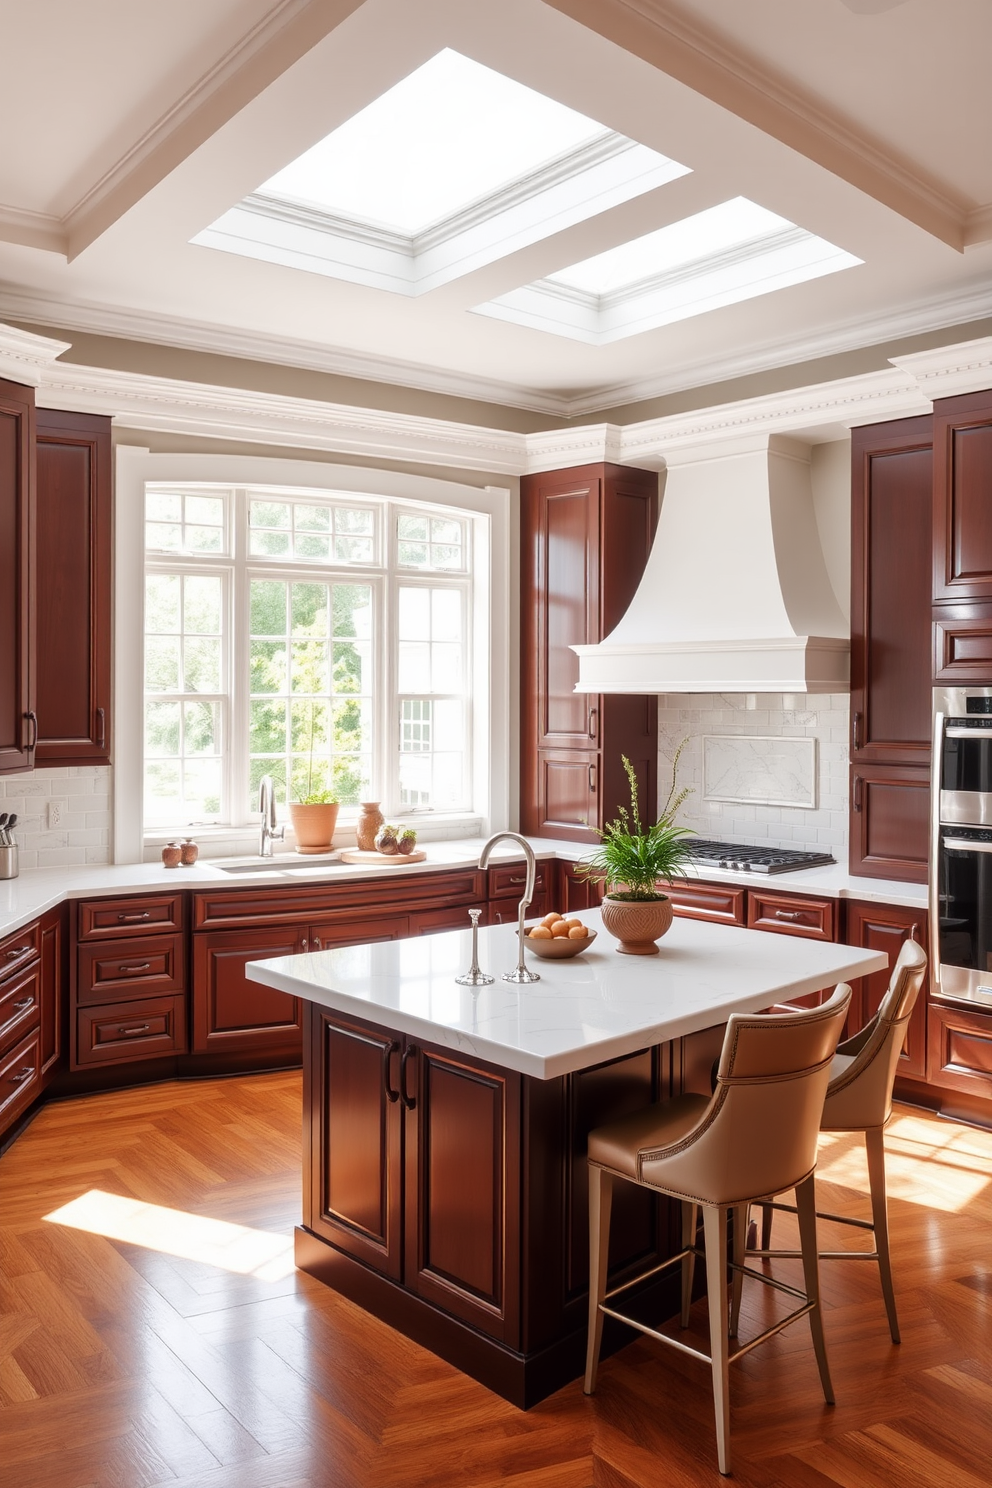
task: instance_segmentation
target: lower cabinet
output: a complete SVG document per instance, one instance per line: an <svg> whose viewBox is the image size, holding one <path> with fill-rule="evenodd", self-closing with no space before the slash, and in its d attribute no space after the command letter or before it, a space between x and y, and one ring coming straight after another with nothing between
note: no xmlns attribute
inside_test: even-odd
<svg viewBox="0 0 992 1488"><path fill-rule="evenodd" d="M914 939L927 951L927 910L849 900L845 906L846 918L845 942L850 945L887 952L889 959L888 969L857 979L852 985L853 997L849 1028L851 1032L863 1026L875 1013L888 987L892 968L904 941ZM897 1075L925 1079L927 1074L927 999L925 989L921 992L911 1017Z"/></svg>
<svg viewBox="0 0 992 1488"><path fill-rule="evenodd" d="M311 1060L306 1073L305 1108L313 1114L304 1199L306 1227L339 1249L490 1336L512 1344L516 1342L518 1261L508 1238L516 1233L516 1198L519 1188L520 1077L312 1006Z"/></svg>
<svg viewBox="0 0 992 1488"><path fill-rule="evenodd" d="M0 1136L11 1127L36 1100L55 1071L62 1049L62 993L63 908L59 905L40 920L26 926L0 941Z"/></svg>
<svg viewBox="0 0 992 1488"><path fill-rule="evenodd" d="M582 865L560 860L556 865L557 870L553 898L550 908L566 915L573 914L578 911L598 907L603 897L602 885L591 881L578 871Z"/></svg>
<svg viewBox="0 0 992 1488"><path fill-rule="evenodd" d="M947 1090L961 1092L987 1100L992 1100L992 1016L956 1006L933 1002L928 1009L928 1040L926 1077L929 1084Z"/></svg>

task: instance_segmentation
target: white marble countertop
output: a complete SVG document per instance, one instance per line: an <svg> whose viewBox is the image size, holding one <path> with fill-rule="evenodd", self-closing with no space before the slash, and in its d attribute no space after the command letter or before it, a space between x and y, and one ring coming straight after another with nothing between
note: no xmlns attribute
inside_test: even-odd
<svg viewBox="0 0 992 1488"><path fill-rule="evenodd" d="M476 865L484 839L470 838L425 843L426 862L402 868L326 863L318 865L292 852L277 853L264 873L232 874L224 871L223 861L200 861L191 868L166 869L159 863L126 864L28 870L15 879L0 881L0 935L14 931L62 901L85 898L180 889L262 887L346 882L381 879L386 882L397 872L420 874L443 868L456 868ZM841 864L782 875L766 875L706 868L691 874L701 880L831 898L852 898L912 907L926 907L927 886L851 876ZM538 859L580 860L588 847L553 839L531 838ZM520 860L521 852L513 843L500 843L492 855L492 862ZM248 859L230 859L230 863L243 863Z"/></svg>
<svg viewBox="0 0 992 1488"><path fill-rule="evenodd" d="M757 1012L786 997L802 995L887 966L884 953L676 918L654 958L619 955L596 910L578 916L599 933L595 945L574 960L548 961L528 954L528 965L542 977L538 983L517 985L498 979L517 962L516 931L511 925L480 930L480 967L498 977L494 984L476 989L458 986L454 979L469 967L472 933L467 930L251 962L245 972L250 978L342 1013L545 1080L724 1022L732 1012Z"/></svg>

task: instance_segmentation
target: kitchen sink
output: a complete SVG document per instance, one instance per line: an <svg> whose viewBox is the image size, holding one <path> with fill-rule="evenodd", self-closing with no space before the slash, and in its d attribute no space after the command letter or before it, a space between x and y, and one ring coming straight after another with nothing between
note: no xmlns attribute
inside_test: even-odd
<svg viewBox="0 0 992 1488"><path fill-rule="evenodd" d="M238 875L280 875L306 873L320 871L330 865L340 863L339 853L332 853L322 857L310 857L306 862L290 861L277 857L247 861L237 860L230 861L218 860L209 865L225 874Z"/></svg>

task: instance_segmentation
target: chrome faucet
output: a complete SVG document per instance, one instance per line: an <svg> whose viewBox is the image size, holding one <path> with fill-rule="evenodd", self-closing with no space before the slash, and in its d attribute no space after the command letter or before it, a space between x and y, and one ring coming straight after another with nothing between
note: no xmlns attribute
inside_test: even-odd
<svg viewBox="0 0 992 1488"><path fill-rule="evenodd" d="M273 855L272 843L276 840L284 840L285 825L277 829L276 805L274 784L271 776L265 774L260 781L259 794L259 808L262 814L259 847L259 855L265 857Z"/></svg>
<svg viewBox="0 0 992 1488"><path fill-rule="evenodd" d="M503 839L511 841L521 846L527 865L526 883L518 910L518 963L516 969L502 974L502 979L514 983L531 983L540 980L540 976L526 967L524 959L524 930L525 910L532 901L536 878L536 858L530 843L520 834L509 831L501 831L488 838L481 852L478 866L480 870L486 868L494 845Z"/></svg>

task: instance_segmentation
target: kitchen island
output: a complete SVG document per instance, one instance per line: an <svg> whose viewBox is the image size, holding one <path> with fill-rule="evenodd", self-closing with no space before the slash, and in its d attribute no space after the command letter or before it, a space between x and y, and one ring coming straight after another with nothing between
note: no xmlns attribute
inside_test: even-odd
<svg viewBox="0 0 992 1488"><path fill-rule="evenodd" d="M523 1408L533 1404L581 1372L588 1277L585 1147L589 1129L687 1089L707 1093L726 1018L733 1012L754 1012L883 968L886 957L876 952L676 919L656 958L620 956L595 910L580 916L599 935L593 947L572 961L530 961L542 980L521 986L498 979L516 963L516 934L508 925L480 931L480 964L498 980L478 989L455 984L472 957L469 930L252 962L247 976L306 1001L303 1224L297 1232L296 1263ZM675 1206L646 1190L626 1185L617 1196L610 1270L617 1280L677 1250ZM662 1286L652 1303L664 1316L676 1310Z"/></svg>

